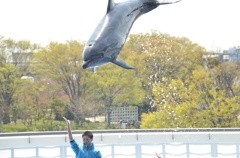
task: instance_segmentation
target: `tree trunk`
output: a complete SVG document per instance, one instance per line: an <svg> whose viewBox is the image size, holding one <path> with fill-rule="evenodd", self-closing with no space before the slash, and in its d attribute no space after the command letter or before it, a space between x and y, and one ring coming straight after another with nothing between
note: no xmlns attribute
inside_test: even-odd
<svg viewBox="0 0 240 158"><path fill-rule="evenodd" d="M111 122L111 117L110 117L112 110L108 108L107 111L107 126L110 126Z"/></svg>
<svg viewBox="0 0 240 158"><path fill-rule="evenodd" d="M2 130L2 124L3 120L2 122L3 116L2 118L3 114L3 107L0 103L0 132L4 132Z"/></svg>
<svg viewBox="0 0 240 158"><path fill-rule="evenodd" d="M11 122L10 120L9 107L7 106L5 106L3 112L3 124L7 124Z"/></svg>

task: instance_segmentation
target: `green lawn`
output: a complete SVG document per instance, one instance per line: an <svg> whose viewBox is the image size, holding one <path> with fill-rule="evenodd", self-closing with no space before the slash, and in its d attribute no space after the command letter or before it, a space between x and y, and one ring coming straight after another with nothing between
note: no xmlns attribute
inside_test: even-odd
<svg viewBox="0 0 240 158"><path fill-rule="evenodd" d="M21 122L16 123L4 124L2 126L2 131L0 128L0 132L6 133L9 132L23 132L42 131L55 131L57 130L56 126L58 125L59 129L59 131L63 131L67 129L67 127L65 121L55 121L55 120L51 122L49 121L44 121L46 122L41 121L35 122L37 123L28 124L24 124ZM74 121L71 121L71 129L74 130L96 130L107 129L111 128L112 129L116 128L115 126L107 127L105 122L94 123L92 122L84 122L82 125L82 126L78 124L75 124Z"/></svg>

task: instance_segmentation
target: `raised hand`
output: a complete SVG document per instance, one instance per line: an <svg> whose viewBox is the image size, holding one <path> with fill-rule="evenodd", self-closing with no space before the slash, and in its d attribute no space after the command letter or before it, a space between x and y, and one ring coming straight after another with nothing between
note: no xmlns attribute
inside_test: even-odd
<svg viewBox="0 0 240 158"><path fill-rule="evenodd" d="M161 158L161 157L160 153L156 153L155 151L155 153L157 157L157 158Z"/></svg>
<svg viewBox="0 0 240 158"><path fill-rule="evenodd" d="M63 117L63 118L67 124L68 125L70 126L70 121L65 117Z"/></svg>
<svg viewBox="0 0 240 158"><path fill-rule="evenodd" d="M73 139L72 134L70 126L70 122L67 118L63 117L63 118L67 124L67 127L69 139L71 142Z"/></svg>

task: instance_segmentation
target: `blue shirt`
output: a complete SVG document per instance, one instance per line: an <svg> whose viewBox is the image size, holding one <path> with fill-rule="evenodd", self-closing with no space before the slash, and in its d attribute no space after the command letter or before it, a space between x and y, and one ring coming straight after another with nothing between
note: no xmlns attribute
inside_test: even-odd
<svg viewBox="0 0 240 158"><path fill-rule="evenodd" d="M80 148L79 146L76 142L75 140L74 140L70 142L72 150L73 150L76 155L76 158L102 158L102 156L99 150L98 150L94 148L94 144L92 142L89 148L85 147L87 146L83 144L82 148L81 146Z"/></svg>

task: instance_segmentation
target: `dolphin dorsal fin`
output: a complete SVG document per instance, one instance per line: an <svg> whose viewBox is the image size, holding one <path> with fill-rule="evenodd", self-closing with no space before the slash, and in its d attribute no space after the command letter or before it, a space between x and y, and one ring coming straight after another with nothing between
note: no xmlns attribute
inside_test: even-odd
<svg viewBox="0 0 240 158"><path fill-rule="evenodd" d="M114 0L108 0L108 2L107 13L113 9L115 5Z"/></svg>

